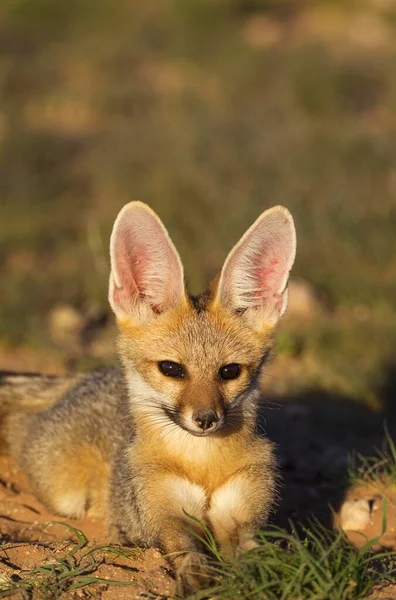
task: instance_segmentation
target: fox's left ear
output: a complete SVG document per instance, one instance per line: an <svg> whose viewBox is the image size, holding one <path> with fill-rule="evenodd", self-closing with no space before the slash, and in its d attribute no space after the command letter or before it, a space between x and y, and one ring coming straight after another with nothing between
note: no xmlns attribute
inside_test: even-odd
<svg viewBox="0 0 396 600"><path fill-rule="evenodd" d="M118 319L122 321L127 319L134 324L142 323L173 308L186 301L183 268L179 255L160 219L148 206L140 202L130 202L120 211L113 228L110 244L111 270L109 290L109 302Z"/></svg>
<svg viewBox="0 0 396 600"><path fill-rule="evenodd" d="M290 270L294 262L296 250L296 234L293 219L289 211L281 206L277 206L264 212L255 222L231 251L225 262L219 278L214 300L214 304L220 304L245 317L254 329L259 330L267 326L273 327L286 310L288 297L287 284Z"/></svg>

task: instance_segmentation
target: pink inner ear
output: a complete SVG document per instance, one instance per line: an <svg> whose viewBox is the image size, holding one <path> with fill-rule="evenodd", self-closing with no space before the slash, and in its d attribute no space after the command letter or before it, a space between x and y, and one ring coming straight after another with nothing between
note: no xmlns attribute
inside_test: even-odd
<svg viewBox="0 0 396 600"><path fill-rule="evenodd" d="M251 308L262 308L268 316L275 310L279 315L283 314L287 301L287 293L285 293L289 272L293 263L295 254L295 232L292 218L289 212L281 207L276 207L264 213L245 234L229 255L223 268L218 290L218 297L225 304L237 310L245 310Z"/></svg>
<svg viewBox="0 0 396 600"><path fill-rule="evenodd" d="M147 312L158 313L174 305L181 300L184 291L183 272L180 260L175 249L159 219L148 208L136 203L132 203L124 208L121 212L114 226L111 242L111 255L113 282L110 291L110 301L114 310L120 309L127 314Z"/></svg>
<svg viewBox="0 0 396 600"><path fill-rule="evenodd" d="M158 246L150 244L145 245L136 241L129 230L120 230L118 248L116 247L115 259L117 267L117 277L119 284L115 291L114 299L123 305L123 309L142 300L146 300L155 312L161 312L162 305L165 301L169 290L168 277L169 266L165 260L161 266L162 255L164 250L161 246L162 240L158 240ZM159 281L159 273L155 273L158 268L162 270L163 282ZM152 231L150 236L153 243Z"/></svg>
<svg viewBox="0 0 396 600"><path fill-rule="evenodd" d="M234 289L238 290L243 305L257 306L262 305L272 305L276 303L285 288L289 271L287 247L282 240L274 237L270 239L252 239L246 244L237 249L234 256L229 265L231 269Z"/></svg>
<svg viewBox="0 0 396 600"><path fill-rule="evenodd" d="M256 276L258 284L258 289L256 293L256 297L264 297L271 293L275 289L279 289L279 268L281 264L281 259L275 256L275 257L267 261L269 266L264 266L256 268Z"/></svg>
<svg viewBox="0 0 396 600"><path fill-rule="evenodd" d="M124 237L121 233L115 245L114 252L114 260L116 267L115 275L116 279L113 286L112 297L113 302L127 314L131 307L140 297L139 289L135 277L133 265L134 259L128 252Z"/></svg>
<svg viewBox="0 0 396 600"><path fill-rule="evenodd" d="M145 285L144 274L147 270L149 266L149 261L147 255L147 250L137 243L133 244L133 241L128 244L128 232L120 234L122 235L119 251L118 249L116 256L117 272L122 287L127 287L131 296L144 297L145 289Z"/></svg>

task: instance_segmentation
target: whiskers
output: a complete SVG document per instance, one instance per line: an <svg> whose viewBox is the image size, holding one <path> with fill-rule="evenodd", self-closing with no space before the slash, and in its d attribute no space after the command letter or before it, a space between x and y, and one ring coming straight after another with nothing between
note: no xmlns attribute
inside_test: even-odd
<svg viewBox="0 0 396 600"><path fill-rule="evenodd" d="M171 407L165 410L162 404L145 400L139 408L135 407L133 411L133 416L137 429L143 432L150 431L153 435L160 434L162 438L181 428L179 426L172 417L177 412Z"/></svg>
<svg viewBox="0 0 396 600"><path fill-rule="evenodd" d="M156 438L162 443L166 443L166 445L179 455L184 455L191 458L191 454L195 457L202 452L206 452L212 441L211 436L201 437L195 436L179 424L180 416L179 408L162 402L149 401L145 400L138 408L135 404L133 411L133 417L135 424L137 435L153 438L154 444Z"/></svg>

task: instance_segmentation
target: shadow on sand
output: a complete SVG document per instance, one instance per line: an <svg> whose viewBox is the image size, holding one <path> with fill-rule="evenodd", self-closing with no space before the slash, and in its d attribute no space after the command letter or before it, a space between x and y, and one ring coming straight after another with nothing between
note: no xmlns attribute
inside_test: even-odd
<svg viewBox="0 0 396 600"><path fill-rule="evenodd" d="M385 366L382 388L377 393L382 408L378 410L371 409L362 402L321 389L312 389L293 395L265 397L261 425L270 439L276 442L282 482L279 505L273 520L276 525L287 527L289 520L301 524L314 517L326 526L332 526L332 509L338 510L350 485L348 474L351 459L358 454L368 457L375 456L376 450L384 447L385 436L384 427L385 422L391 438L396 440L396 364Z"/></svg>

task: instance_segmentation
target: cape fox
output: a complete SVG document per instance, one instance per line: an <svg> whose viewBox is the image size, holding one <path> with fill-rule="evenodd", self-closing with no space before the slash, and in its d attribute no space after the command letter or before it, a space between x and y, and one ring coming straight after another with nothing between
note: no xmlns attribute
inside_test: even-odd
<svg viewBox="0 0 396 600"><path fill-rule="evenodd" d="M287 279L295 257L296 239L293 220L287 209L280 206L264 211L231 251L208 293L193 298L186 291L181 260L162 222L146 204L132 201L121 210L114 224L110 246L111 265L109 301L117 319L120 369L103 369L84 374L57 377L3 373L0 378L0 411L5 415L7 438L12 454L29 479L37 495L53 511L67 517L81 517L86 511L106 517L113 541L159 545L173 562L181 590L195 590L206 567L197 533L200 521L207 525L223 551L230 553L254 547L254 531L265 522L275 499L276 471L272 445L258 428L259 378L271 349L273 330L287 307Z"/></svg>

